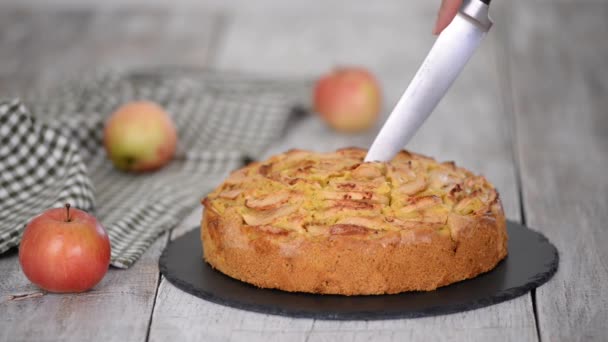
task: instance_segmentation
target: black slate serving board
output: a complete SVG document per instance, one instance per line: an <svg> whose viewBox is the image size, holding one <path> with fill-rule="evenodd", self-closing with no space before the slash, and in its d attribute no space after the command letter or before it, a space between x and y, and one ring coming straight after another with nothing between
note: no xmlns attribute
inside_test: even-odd
<svg viewBox="0 0 608 342"><path fill-rule="evenodd" d="M206 300L241 309L277 315L337 320L371 320L395 318L408 318L438 315L470 310L491 305L520 296L548 281L556 271L558 266L558 253L556 248L541 234L519 224L508 221L507 226L509 237L509 255L493 270L480 276L428 292L410 292L392 295L368 296L355 296L321 295L285 292L277 290L261 289L231 278L213 269L202 260L202 252L199 229L195 229L170 243L162 253L159 263L161 273L173 284L184 291Z"/></svg>

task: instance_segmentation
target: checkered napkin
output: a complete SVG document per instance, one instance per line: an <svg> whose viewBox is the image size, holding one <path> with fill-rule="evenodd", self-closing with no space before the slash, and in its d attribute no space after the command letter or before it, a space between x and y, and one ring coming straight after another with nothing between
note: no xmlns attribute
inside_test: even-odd
<svg viewBox="0 0 608 342"><path fill-rule="evenodd" d="M131 73L106 73L84 78L61 87L34 94L24 99L0 102L0 254L18 245L23 228L32 217L48 208L62 206L68 201L74 206L94 213L109 233L112 246L111 265L121 268L129 268L161 233L176 226L186 214L200 204L200 199L226 176L228 172L240 166L248 159L257 159L270 143L281 135L297 110L308 103L310 96L310 83L306 81L286 80L262 80L240 75L205 71L156 70ZM163 169L152 173L132 174L117 171L106 157L102 145L103 126L105 118L128 100L155 100L171 114L177 127L179 139L178 150L173 161Z"/></svg>

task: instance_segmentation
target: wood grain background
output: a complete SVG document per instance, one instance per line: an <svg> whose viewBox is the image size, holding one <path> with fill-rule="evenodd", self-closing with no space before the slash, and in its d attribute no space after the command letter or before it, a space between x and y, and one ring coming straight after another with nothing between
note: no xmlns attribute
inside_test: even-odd
<svg viewBox="0 0 608 342"><path fill-rule="evenodd" d="M499 188L508 217L542 231L560 249L560 270L549 283L527 295L493 306L459 314L417 319L339 322L279 317L238 310L199 300L173 287L158 273L157 258L168 241L199 224L200 210L195 211L169 236L162 236L131 270L112 270L94 290L80 295L41 295L20 272L16 253L0 256L0 341L143 341L192 340L215 341L395 341L411 340L522 341L608 341L608 227L608 112L608 2L599 0L523 1L495 1L491 6L496 25L439 107L410 144L410 149L452 161L486 175ZM378 75L385 93L384 116L396 102L435 39L430 35L438 2L390 0L370 1L189 0L167 1L7 0L0 1L0 97L14 96L35 86L52 85L76 74L102 67L125 69L148 66L175 65L246 71L265 75L313 77L337 65L362 64ZM293 147L328 150L344 146L369 146L378 128L361 135L339 135L326 128L318 119L311 115L293 124L286 136L268 149L268 155Z"/></svg>

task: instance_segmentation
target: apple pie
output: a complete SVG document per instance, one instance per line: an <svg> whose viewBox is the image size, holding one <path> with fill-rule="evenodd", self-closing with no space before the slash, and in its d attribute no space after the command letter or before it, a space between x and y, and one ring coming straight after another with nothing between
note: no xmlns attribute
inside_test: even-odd
<svg viewBox="0 0 608 342"><path fill-rule="evenodd" d="M260 162L254 162L234 172L202 201L205 207L201 227L201 235L205 261L224 274L259 287L310 293L352 295L391 294L406 291L427 291L479 275L494 268L507 254L506 221L497 191L485 178L448 162L440 163L431 158L403 150L391 162L362 162L367 151L356 148L347 148L329 153L292 150Z"/></svg>

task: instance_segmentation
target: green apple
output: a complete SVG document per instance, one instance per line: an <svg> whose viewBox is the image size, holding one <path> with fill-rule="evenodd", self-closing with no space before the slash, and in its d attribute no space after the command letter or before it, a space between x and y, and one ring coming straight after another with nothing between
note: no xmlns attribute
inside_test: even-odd
<svg viewBox="0 0 608 342"><path fill-rule="evenodd" d="M110 116L105 125L104 132L104 144L108 157L118 169L126 171L139 172L151 171L160 168L169 162L174 155L177 143L177 136L176 129L169 115L157 104L146 101L126 103Z"/></svg>

